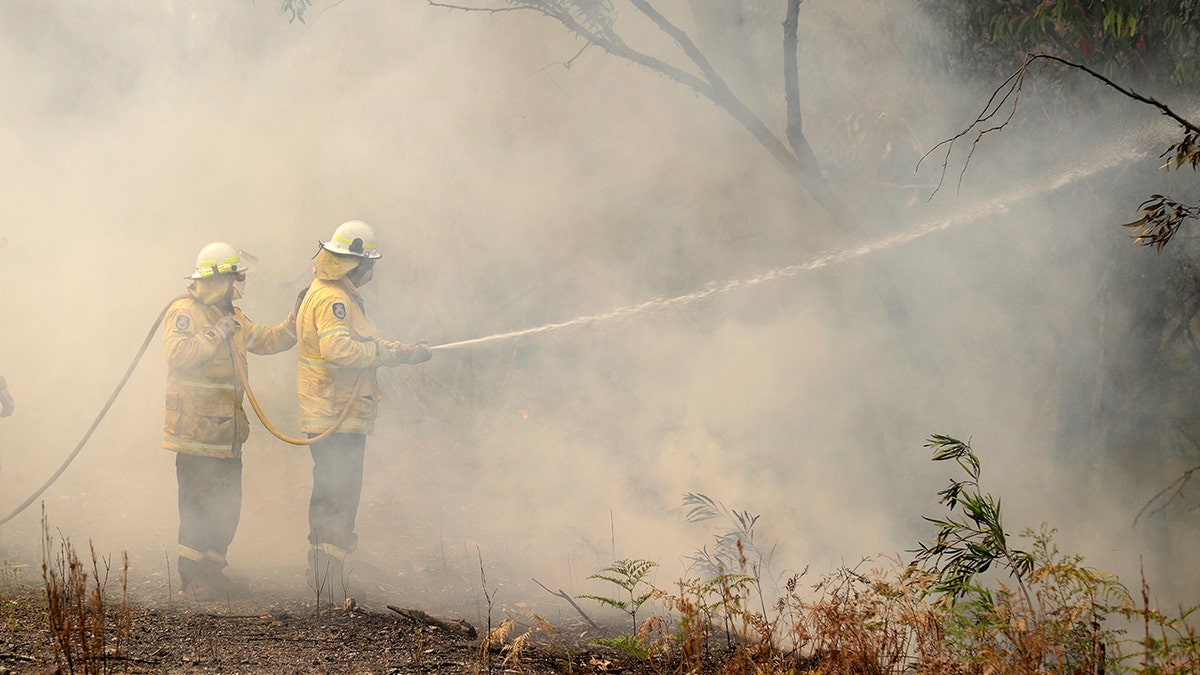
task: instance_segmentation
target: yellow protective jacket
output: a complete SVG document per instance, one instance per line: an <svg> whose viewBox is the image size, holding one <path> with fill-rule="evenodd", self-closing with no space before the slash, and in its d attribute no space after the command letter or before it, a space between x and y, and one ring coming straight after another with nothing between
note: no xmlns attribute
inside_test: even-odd
<svg viewBox="0 0 1200 675"><path fill-rule="evenodd" d="M302 433L319 433L331 427L350 402L356 382L361 374L363 382L346 418L338 429L339 433L371 434L382 392L377 384L376 367L396 365L398 361L392 349L394 343L380 338L376 327L366 318L361 296L354 284L343 275L336 278L322 278L319 253L318 275L310 285L299 308L296 325L299 354L297 377Z"/></svg>
<svg viewBox="0 0 1200 675"><path fill-rule="evenodd" d="M171 303L164 321L164 352L168 367L163 448L181 453L221 458L233 458L241 456L241 447L249 433L249 423L243 407L244 390L236 374L234 358L243 373L247 372L247 351L259 354L270 354L285 351L297 343L292 317L273 327L260 326L249 320L240 308L227 303L224 297L226 281L219 276L189 282L188 296ZM213 328L214 323L231 310L240 327L229 340L224 340Z"/></svg>

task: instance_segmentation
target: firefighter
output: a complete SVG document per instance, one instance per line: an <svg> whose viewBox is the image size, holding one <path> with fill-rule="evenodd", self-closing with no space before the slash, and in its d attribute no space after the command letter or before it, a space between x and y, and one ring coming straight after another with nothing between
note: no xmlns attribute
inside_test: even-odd
<svg viewBox="0 0 1200 675"><path fill-rule="evenodd" d="M433 355L424 342L406 344L382 339L376 327L367 319L360 288L371 280L375 263L379 258L374 227L356 219L337 226L330 240L321 244L314 259L314 279L302 296L296 327L299 346L298 387L302 431L313 437L330 428L349 405L346 418L332 435L310 445L313 467L313 484L309 508L309 582L316 590L327 589L333 595L344 591L343 563L356 546L355 523L362 486L366 437L371 433L382 393L377 383L375 368L426 362ZM351 399L357 386L359 394Z"/></svg>
<svg viewBox="0 0 1200 675"><path fill-rule="evenodd" d="M13 414L15 407L14 401L8 389L6 380L0 375L0 417L7 417Z"/></svg>
<svg viewBox="0 0 1200 675"><path fill-rule="evenodd" d="M175 452L179 511L178 570L186 596L202 600L219 599L242 589L224 575L227 549L234 537L241 511L242 448L250 429L243 406L244 388L238 373L246 374L247 351L267 355L287 350L295 345L295 311L279 325L268 327L253 323L233 302L240 297L247 267L242 261L240 252L228 243L218 242L205 246L198 255L195 269L187 283L187 295L171 303L164 320L164 352L168 368L166 388L163 448Z"/></svg>

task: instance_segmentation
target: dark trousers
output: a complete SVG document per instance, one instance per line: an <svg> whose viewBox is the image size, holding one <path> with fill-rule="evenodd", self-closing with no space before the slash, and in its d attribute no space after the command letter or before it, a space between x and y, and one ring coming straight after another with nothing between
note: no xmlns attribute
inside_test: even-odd
<svg viewBox="0 0 1200 675"><path fill-rule="evenodd" d="M213 458L176 453L176 468L178 488L179 526L178 541L180 546L179 571L184 580L217 572L225 566L225 556L235 534L240 518L242 495L242 458Z"/></svg>
<svg viewBox="0 0 1200 675"><path fill-rule="evenodd" d="M357 512L362 489L366 434L335 433L327 438L309 446L313 461L313 486L309 505L310 543L315 547L332 546L344 553L353 552L358 539L354 532Z"/></svg>

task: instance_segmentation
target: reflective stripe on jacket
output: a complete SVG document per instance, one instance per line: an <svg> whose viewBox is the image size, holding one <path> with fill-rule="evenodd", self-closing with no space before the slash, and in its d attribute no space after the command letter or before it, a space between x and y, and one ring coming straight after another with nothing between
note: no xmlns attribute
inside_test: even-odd
<svg viewBox="0 0 1200 675"><path fill-rule="evenodd" d="M237 377L233 358L237 359L243 373L247 372L247 350L257 354L272 354L290 349L296 342L294 327L289 319L274 327L259 326L248 319L240 308L232 307L233 314L240 327L229 340L223 340L212 326L224 314L220 308L203 302L194 296L176 300L169 308L164 323L164 354L168 365L163 448L181 453L223 458L238 457L249 432L248 420L242 404L245 392Z"/></svg>
<svg viewBox="0 0 1200 675"><path fill-rule="evenodd" d="M299 355L297 382L301 416L301 430L306 433L319 433L331 427L348 404L359 376L363 374L363 384L351 409L338 432L371 434L382 393L377 382L376 367L395 363L389 342L379 338L377 328L365 317L361 296L350 280L343 278L329 280L318 278L312 282L299 309L296 326Z"/></svg>

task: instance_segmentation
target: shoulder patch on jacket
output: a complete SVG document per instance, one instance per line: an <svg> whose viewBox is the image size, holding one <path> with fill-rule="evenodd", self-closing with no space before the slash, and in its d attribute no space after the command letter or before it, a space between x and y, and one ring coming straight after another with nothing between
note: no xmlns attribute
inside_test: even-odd
<svg viewBox="0 0 1200 675"><path fill-rule="evenodd" d="M175 329L181 331L185 331L190 327L191 323L190 316L185 313L180 313L175 320Z"/></svg>
<svg viewBox="0 0 1200 675"><path fill-rule="evenodd" d="M339 320L344 320L346 317L346 308L344 302L336 302L332 304L332 312L335 317Z"/></svg>

